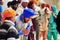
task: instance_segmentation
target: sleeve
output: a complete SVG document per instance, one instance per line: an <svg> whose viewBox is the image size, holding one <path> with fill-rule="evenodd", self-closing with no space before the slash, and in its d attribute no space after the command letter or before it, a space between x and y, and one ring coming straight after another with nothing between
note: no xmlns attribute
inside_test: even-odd
<svg viewBox="0 0 60 40"><path fill-rule="evenodd" d="M31 26L30 28L30 24L29 23L26 29L25 28L22 30L23 34L27 36L30 32Z"/></svg>
<svg viewBox="0 0 60 40"><path fill-rule="evenodd" d="M30 30L31 29L30 24L29 22L28 25L26 29Z"/></svg>
<svg viewBox="0 0 60 40"><path fill-rule="evenodd" d="M6 38L12 38L10 37L19 38L18 32L16 28L14 26L10 26L10 29L9 27L7 35L8 37Z"/></svg>
<svg viewBox="0 0 60 40"><path fill-rule="evenodd" d="M15 32L17 35L18 33L17 29L13 26L11 26L8 30L8 31Z"/></svg>
<svg viewBox="0 0 60 40"><path fill-rule="evenodd" d="M18 7L16 11L17 14L20 15L21 15L22 11L22 8Z"/></svg>
<svg viewBox="0 0 60 40"><path fill-rule="evenodd" d="M0 12L4 11L3 10L2 6L0 6Z"/></svg>

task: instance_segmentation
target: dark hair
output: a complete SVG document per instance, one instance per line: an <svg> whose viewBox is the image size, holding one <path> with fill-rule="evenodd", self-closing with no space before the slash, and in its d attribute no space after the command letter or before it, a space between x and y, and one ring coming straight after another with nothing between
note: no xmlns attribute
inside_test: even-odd
<svg viewBox="0 0 60 40"><path fill-rule="evenodd" d="M0 0L1 1L3 0Z"/></svg>
<svg viewBox="0 0 60 40"><path fill-rule="evenodd" d="M11 20L11 17L6 17L5 20Z"/></svg>
<svg viewBox="0 0 60 40"><path fill-rule="evenodd" d="M7 5L8 7L12 5L12 2L11 1L7 3Z"/></svg>
<svg viewBox="0 0 60 40"><path fill-rule="evenodd" d="M31 8L32 10L32 4L34 4L33 1L30 1L28 4L28 8Z"/></svg>
<svg viewBox="0 0 60 40"><path fill-rule="evenodd" d="M12 1L12 5L19 4L19 2L17 1Z"/></svg>

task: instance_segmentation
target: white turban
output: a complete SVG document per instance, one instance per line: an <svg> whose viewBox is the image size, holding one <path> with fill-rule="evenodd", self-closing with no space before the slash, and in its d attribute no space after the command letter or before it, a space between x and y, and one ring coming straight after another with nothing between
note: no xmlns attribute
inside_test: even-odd
<svg viewBox="0 0 60 40"><path fill-rule="evenodd" d="M29 0L23 0L20 2L29 2Z"/></svg>
<svg viewBox="0 0 60 40"><path fill-rule="evenodd" d="M12 0L7 0L10 1L14 1Z"/></svg>

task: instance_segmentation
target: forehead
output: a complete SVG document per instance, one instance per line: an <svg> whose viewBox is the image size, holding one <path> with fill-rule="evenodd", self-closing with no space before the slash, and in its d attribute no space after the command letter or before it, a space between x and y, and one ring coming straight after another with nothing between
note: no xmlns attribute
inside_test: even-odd
<svg viewBox="0 0 60 40"><path fill-rule="evenodd" d="M40 5L44 6L46 4L43 3Z"/></svg>
<svg viewBox="0 0 60 40"><path fill-rule="evenodd" d="M25 4L26 3L27 4L29 2L21 2Z"/></svg>

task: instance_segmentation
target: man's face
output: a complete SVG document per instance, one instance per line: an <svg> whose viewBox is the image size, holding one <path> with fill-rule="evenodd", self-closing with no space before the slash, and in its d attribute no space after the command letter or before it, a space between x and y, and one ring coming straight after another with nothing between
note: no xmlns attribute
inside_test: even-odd
<svg viewBox="0 0 60 40"><path fill-rule="evenodd" d="M17 9L18 5L19 4L15 4L14 7L15 8Z"/></svg>
<svg viewBox="0 0 60 40"><path fill-rule="evenodd" d="M24 18L24 22L26 23L30 21L28 20L31 20L31 18Z"/></svg>
<svg viewBox="0 0 60 40"><path fill-rule="evenodd" d="M26 6L27 8L28 2L23 2L22 5L25 9Z"/></svg>
<svg viewBox="0 0 60 40"><path fill-rule="evenodd" d="M13 5L13 9L16 10L18 6L18 4L14 4L16 5Z"/></svg>

